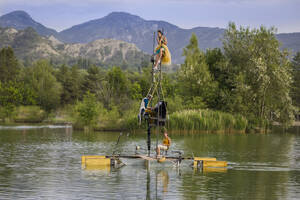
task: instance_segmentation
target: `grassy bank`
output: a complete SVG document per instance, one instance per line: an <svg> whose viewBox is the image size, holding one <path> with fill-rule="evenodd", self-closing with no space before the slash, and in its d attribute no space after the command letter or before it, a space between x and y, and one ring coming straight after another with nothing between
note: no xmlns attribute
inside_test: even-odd
<svg viewBox="0 0 300 200"><path fill-rule="evenodd" d="M207 110L184 110L178 111L173 113L169 115L169 119L166 126L170 132L175 132L198 133L209 133L213 132L218 133L222 132L225 133L233 133L238 132L245 133L248 123L247 119L240 115L234 115L217 111ZM134 114L125 119L124 120L124 128L132 130L136 130L141 128L137 122L137 118Z"/></svg>
<svg viewBox="0 0 300 200"><path fill-rule="evenodd" d="M174 130L182 132L222 132L245 132L247 127L248 122L247 119L240 115L234 115L217 111L207 110L184 110L182 111L175 112L170 115L169 125L168 126L170 130Z"/></svg>
<svg viewBox="0 0 300 200"><path fill-rule="evenodd" d="M15 109L10 117L7 117L3 111L3 108L0 108L0 119L1 123L8 125L10 124L12 125L16 123L29 123L27 124L34 123L42 123L47 117L47 116L46 112L41 109L37 106L20 106Z"/></svg>
<svg viewBox="0 0 300 200"><path fill-rule="evenodd" d="M207 110L181 110L173 113L169 115L169 119L166 126L170 132L196 133L221 132L231 133L236 132L245 132L248 124L247 119L240 115L234 115L217 111ZM76 115L72 106L67 106L49 114L47 114L37 106L22 106L16 109L16 113L11 121L14 123L46 123L57 124L72 123L75 129L84 130L84 125L80 123L76 117ZM137 114L135 110L128 111L121 116L115 108L109 111L103 110L100 112L95 124L91 128L97 131L114 130L128 130L132 131L141 130L145 130L146 126L144 122L140 127L137 118Z"/></svg>

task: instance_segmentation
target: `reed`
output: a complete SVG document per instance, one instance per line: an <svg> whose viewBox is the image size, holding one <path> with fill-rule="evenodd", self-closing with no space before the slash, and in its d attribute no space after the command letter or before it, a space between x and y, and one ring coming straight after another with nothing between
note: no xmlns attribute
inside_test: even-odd
<svg viewBox="0 0 300 200"><path fill-rule="evenodd" d="M169 120L169 129L174 130L181 130L185 132L201 131L212 132L245 132L248 122L246 118L241 115L233 115L228 113L224 113L219 111L205 110L184 110L182 111L178 111L171 114Z"/></svg>
<svg viewBox="0 0 300 200"><path fill-rule="evenodd" d="M46 118L46 114L40 107L36 106L19 106L16 110L16 116L14 117L14 121L18 123L18 122L23 123L40 123Z"/></svg>

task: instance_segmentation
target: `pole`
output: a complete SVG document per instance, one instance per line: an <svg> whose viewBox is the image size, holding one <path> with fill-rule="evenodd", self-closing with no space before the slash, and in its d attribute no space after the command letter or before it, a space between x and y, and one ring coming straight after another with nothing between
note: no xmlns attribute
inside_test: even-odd
<svg viewBox="0 0 300 200"><path fill-rule="evenodd" d="M150 200L151 198L151 186L150 188L151 184L150 169L150 161L147 161L146 159L147 167L146 165L147 173L147 181L146 188L147 192L146 196L146 200Z"/></svg>
<svg viewBox="0 0 300 200"><path fill-rule="evenodd" d="M159 71L160 75L159 73L158 86L158 102L157 106L158 104L157 120L157 129L156 133L157 131L156 136L156 150L158 147L158 143L159 133L160 117L160 106L161 96L160 98L161 92L161 63L160 61L159 67ZM156 152L156 158L157 156L157 150Z"/></svg>
<svg viewBox="0 0 300 200"><path fill-rule="evenodd" d="M147 134L147 140L148 152L148 156L150 156L151 144L151 128L149 120L148 122L147 125L148 123Z"/></svg>
<svg viewBox="0 0 300 200"><path fill-rule="evenodd" d="M147 131L147 138L148 156L150 156L151 144L151 126L149 120L149 118L147 124L148 124ZM153 55L152 70L152 86L150 87L154 86L154 62L155 64L154 59L155 59L154 56L155 55L154 52L155 48L154 50L155 46L155 34L156 34L154 31L153 36ZM150 107L152 107L152 101L150 101ZM151 93L151 90L150 91Z"/></svg>
<svg viewBox="0 0 300 200"><path fill-rule="evenodd" d="M119 136L115 145L114 151L113 151L112 155L114 155L116 151L116 149L119 143L121 137L123 133L121 132Z"/></svg>
<svg viewBox="0 0 300 200"><path fill-rule="evenodd" d="M155 82L154 71L155 55L155 51L154 53L155 49L155 37L156 33L154 31L153 36L153 55L152 70L152 83L154 83Z"/></svg>

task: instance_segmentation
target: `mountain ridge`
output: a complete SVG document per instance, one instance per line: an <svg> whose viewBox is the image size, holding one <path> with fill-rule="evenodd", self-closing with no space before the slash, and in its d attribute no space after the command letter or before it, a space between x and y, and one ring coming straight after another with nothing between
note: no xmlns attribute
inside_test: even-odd
<svg viewBox="0 0 300 200"><path fill-rule="evenodd" d="M26 28L31 27L35 29L39 34L44 36L48 36L52 35L56 37L58 34L58 32L56 30L49 28L34 20L32 18L29 14L24 11L20 10L18 10L5 14L0 17L0 27L10 27L14 28L18 30L22 30Z"/></svg>
<svg viewBox="0 0 300 200"><path fill-rule="evenodd" d="M168 39L168 45L172 55L173 63L182 63L184 58L182 56L182 50L188 43L192 33L195 32L199 40L199 45L201 49L213 48L222 46L221 38L223 37L224 29L204 27L196 27L192 29L183 29L166 21L158 20L145 20L141 17L124 12L114 12L104 17L83 23L62 31L59 34L59 39L63 41L72 43L76 42L85 43L98 38L112 38L136 44L142 50L150 54L152 53L153 43L153 32L155 32L159 29L163 29L163 31L166 35Z"/></svg>
<svg viewBox="0 0 300 200"><path fill-rule="evenodd" d="M30 63L33 61L40 59L48 59L55 64L62 64L66 63L71 65L76 64L81 60L90 64L95 64L99 66L110 66L117 65L126 68L131 67L136 68L140 66L143 61L150 59L150 56L141 51L136 45L119 40L109 39L100 39L84 44L76 43L78 44L66 44L62 43L53 36L52 35L47 38L39 35L33 28L30 27L23 30L17 30L13 28L0 28L0 48L11 46L14 50L17 58L23 61L23 63Z"/></svg>
<svg viewBox="0 0 300 200"><path fill-rule="evenodd" d="M113 12L103 17L87 21L83 23L75 25L59 32L52 32L54 37L65 43L88 43L98 39L105 39L110 38L136 44L138 48L147 53L151 54L153 50L153 32L157 31L157 29L163 29L168 39L168 45L172 55L173 63L182 63L184 59L182 56L182 50L189 42L190 37L193 32L197 35L200 49L204 50L208 48L222 47L222 40L225 29L216 27L196 27L189 29L184 29L165 21L159 20L146 20L137 15L135 15L125 12ZM300 51L300 33L297 32L293 33L287 33L275 34L279 41L283 44L282 48L290 48L295 52ZM10 16L14 19L17 18L13 16L17 14L21 11L14 11L16 12L9 13L0 17L0 26L3 24L9 25L8 21L4 24L3 20L3 16ZM41 31L41 26L31 26L41 35L48 36L52 31ZM33 24L32 19L28 14L23 11L23 17L30 21L25 23L24 27ZM17 29L21 27L21 23L19 20ZM14 24L9 24L13 27ZM41 25L40 23L36 22L36 23Z"/></svg>

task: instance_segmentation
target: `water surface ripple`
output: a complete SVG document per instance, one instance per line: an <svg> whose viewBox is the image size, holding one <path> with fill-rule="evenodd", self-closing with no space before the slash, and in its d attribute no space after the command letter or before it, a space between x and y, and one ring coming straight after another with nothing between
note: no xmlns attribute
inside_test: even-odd
<svg viewBox="0 0 300 200"><path fill-rule="evenodd" d="M124 154L133 154L136 145L146 148L146 134L130 134L124 133L116 150L115 146L119 133L90 133L76 132L69 126L45 126L36 128L30 127L21 128L5 127L0 128L0 199L300 199L300 135L295 133L283 134L211 134L189 135L171 135L172 141L172 150L180 150L187 156L194 154L198 156L211 156L221 160L228 161L230 165L227 170L207 171L202 172L193 170L186 161L179 169L170 163L159 164L154 162L147 168L142 161L126 159L122 160L128 165L120 169L102 170L81 170L81 155L101 155L110 154L115 150ZM152 138L152 146L155 147L155 134Z"/></svg>

